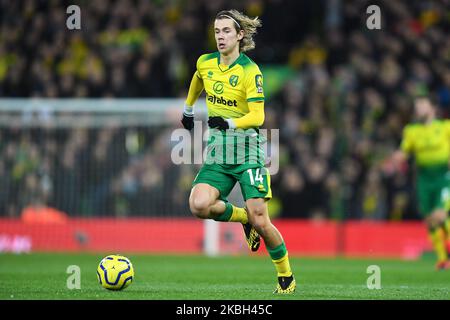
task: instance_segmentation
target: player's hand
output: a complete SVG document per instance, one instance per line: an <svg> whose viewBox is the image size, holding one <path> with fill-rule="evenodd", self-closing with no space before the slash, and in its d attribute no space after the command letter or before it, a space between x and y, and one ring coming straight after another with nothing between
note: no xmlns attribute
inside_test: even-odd
<svg viewBox="0 0 450 320"><path fill-rule="evenodd" d="M214 117L210 117L208 121L208 124L210 128L216 128L222 130L224 130L229 129L229 125L227 121L221 117L216 116Z"/></svg>
<svg viewBox="0 0 450 320"><path fill-rule="evenodd" d="M191 115L189 115L185 113L183 113L183 118L182 116L181 123L183 124L184 128L188 130L192 130L194 126L194 118L193 114Z"/></svg>
<svg viewBox="0 0 450 320"><path fill-rule="evenodd" d="M407 157L403 151L399 150L398 150L394 152L391 158L394 163L396 166L400 166L401 165L407 161Z"/></svg>

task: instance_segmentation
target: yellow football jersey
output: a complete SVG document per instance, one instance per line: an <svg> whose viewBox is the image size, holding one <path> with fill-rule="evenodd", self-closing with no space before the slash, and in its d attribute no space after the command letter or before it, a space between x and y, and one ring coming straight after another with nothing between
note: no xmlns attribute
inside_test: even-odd
<svg viewBox="0 0 450 320"><path fill-rule="evenodd" d="M432 166L436 165L447 164L450 159L450 120L435 120L428 124L421 124L419 123L409 124L404 128L403 135L403 139L401 144L401 148L404 152L415 155L417 164L420 166Z"/></svg>
<svg viewBox="0 0 450 320"><path fill-rule="evenodd" d="M248 102L259 101L264 101L263 84L263 76L258 66L245 54L241 53L234 63L228 66L220 63L220 52L201 55L197 62L197 67L196 76L202 79L206 96L206 102L208 109L208 116L220 116L224 118L240 118L249 112L248 106Z"/></svg>

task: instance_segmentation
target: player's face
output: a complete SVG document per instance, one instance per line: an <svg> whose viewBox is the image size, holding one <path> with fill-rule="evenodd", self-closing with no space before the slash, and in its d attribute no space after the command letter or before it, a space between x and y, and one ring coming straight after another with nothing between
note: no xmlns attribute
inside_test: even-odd
<svg viewBox="0 0 450 320"><path fill-rule="evenodd" d="M215 20L214 26L215 38L218 50L222 54L227 55L235 50L239 48L239 42L243 37L243 32L242 30L238 33L235 28L234 23L231 19L221 19Z"/></svg>
<svg viewBox="0 0 450 320"><path fill-rule="evenodd" d="M428 119L429 118L433 111L433 107L430 102L429 99L424 98L420 98L415 100L415 114L416 118L420 121L424 121Z"/></svg>

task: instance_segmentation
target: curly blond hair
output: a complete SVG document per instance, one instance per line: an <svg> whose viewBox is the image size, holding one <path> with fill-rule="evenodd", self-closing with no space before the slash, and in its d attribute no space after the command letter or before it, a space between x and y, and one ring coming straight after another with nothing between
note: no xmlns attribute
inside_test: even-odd
<svg viewBox="0 0 450 320"><path fill-rule="evenodd" d="M244 34L243 38L239 44L239 52L245 52L251 50L255 48L255 42L252 37L257 33L257 28L262 26L261 20L257 17L253 18L253 19L240 12L233 9L229 10L220 11L216 16L216 20L225 19L230 19L234 21L234 25L237 32L243 30Z"/></svg>

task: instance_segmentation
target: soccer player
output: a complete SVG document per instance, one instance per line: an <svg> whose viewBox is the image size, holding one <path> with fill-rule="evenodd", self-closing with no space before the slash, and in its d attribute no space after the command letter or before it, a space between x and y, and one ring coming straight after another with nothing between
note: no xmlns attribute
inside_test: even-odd
<svg viewBox="0 0 450 320"><path fill-rule="evenodd" d="M191 81L181 123L190 131L194 126L194 118L193 105L203 90L205 90L208 110L210 133L207 149L208 157L194 180L189 200L190 209L194 216L204 219L211 219L224 222L239 222L243 224L249 248L253 251L258 250L262 236L277 271L278 283L275 293L283 294L295 292L296 284L289 262L287 249L281 234L271 222L268 213L267 201L271 198L270 175L264 164L264 152L261 146L263 139L259 133L259 127L264 123L264 106L263 77L259 68L244 52L253 49L255 45L253 37L261 23L258 18L252 19L235 10L220 11L216 16L214 24L215 39L218 51L208 54L201 55L197 61L197 69ZM243 196L246 203L246 208L235 207L226 200L236 182L240 183Z"/></svg>
<svg viewBox="0 0 450 320"><path fill-rule="evenodd" d="M436 270L450 269L450 263L448 255L450 236L449 231L450 223L447 212L450 199L450 180L448 168L450 157L450 120L442 120L437 118L437 111L428 96L415 97L415 114L416 122L407 125L404 129L400 149L394 153L394 161L399 164L407 160L408 155L414 155L417 168L416 186L418 198L419 211L423 216L428 227L430 238L437 256Z"/></svg>

